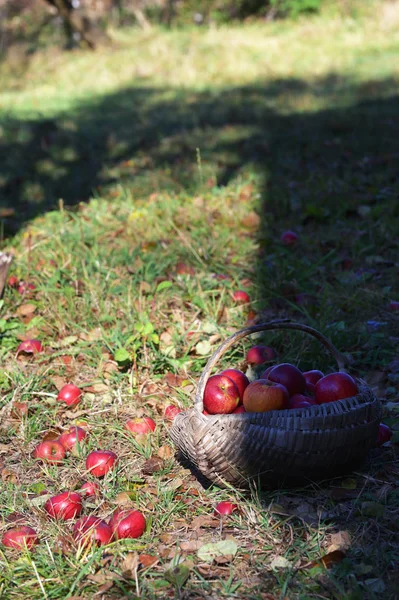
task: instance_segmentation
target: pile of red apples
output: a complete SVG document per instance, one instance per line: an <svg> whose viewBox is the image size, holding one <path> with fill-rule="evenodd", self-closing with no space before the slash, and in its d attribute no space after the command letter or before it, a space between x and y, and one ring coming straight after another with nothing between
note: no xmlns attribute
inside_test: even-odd
<svg viewBox="0 0 399 600"><path fill-rule="evenodd" d="M261 374L259 378L250 382L245 373L237 369L231 368L210 377L206 385L203 399L204 415L251 413L267 412L274 410L297 410L309 408L313 406L334 402L355 396L360 392L357 383L349 374L342 372L335 372L326 375L319 370L310 370L302 373L295 365L287 363L269 365ZM265 346L254 346L247 352L246 364L258 367L275 359L276 353L272 348ZM381 445L389 440L393 434L390 428L381 423L376 444Z"/></svg>

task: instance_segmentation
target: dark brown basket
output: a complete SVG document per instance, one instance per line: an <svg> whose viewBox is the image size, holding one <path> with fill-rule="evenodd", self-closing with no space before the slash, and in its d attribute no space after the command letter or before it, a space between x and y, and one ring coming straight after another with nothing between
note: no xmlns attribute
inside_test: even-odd
<svg viewBox="0 0 399 600"><path fill-rule="evenodd" d="M175 418L170 431L171 438L189 466L206 480L222 486L231 485L242 487L248 485L250 480L258 479L267 485L302 483L343 474L363 462L376 441L381 413L380 402L362 380L357 380L360 392L357 396L334 402L300 409L264 412L205 416L203 412L203 395L206 384L216 363L231 346L244 337L261 331L287 329L303 331L315 337L327 348L336 360L340 371L344 371L345 359L327 338L309 326L288 322L272 322L248 327L233 334L211 356L200 378L196 392L194 408L178 414Z"/></svg>

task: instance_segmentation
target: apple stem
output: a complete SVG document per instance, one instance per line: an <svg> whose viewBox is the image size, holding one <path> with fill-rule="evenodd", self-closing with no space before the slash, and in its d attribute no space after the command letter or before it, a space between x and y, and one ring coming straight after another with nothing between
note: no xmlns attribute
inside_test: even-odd
<svg viewBox="0 0 399 600"><path fill-rule="evenodd" d="M199 380L195 397L195 408L202 413L203 409L203 397L206 384L214 367L225 352L241 339L248 336L261 331L286 329L303 331L316 338L319 342L325 346L335 359L338 365L340 372L345 372L345 365L347 361L344 355L333 345L331 341L318 331L310 326L290 321L286 320L278 320L251 326L238 331L233 334L224 341L210 357Z"/></svg>

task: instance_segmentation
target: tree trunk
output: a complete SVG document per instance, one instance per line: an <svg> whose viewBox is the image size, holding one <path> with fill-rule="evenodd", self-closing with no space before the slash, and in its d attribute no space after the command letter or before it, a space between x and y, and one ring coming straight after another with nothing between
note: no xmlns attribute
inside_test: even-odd
<svg viewBox="0 0 399 600"><path fill-rule="evenodd" d="M70 41L72 41L75 33L79 35L80 39L84 41L90 49L95 50L96 46L101 42L109 41L108 36L91 20L79 10L75 9L72 3L72 0L44 0L50 5L57 10L58 14L63 18L67 35Z"/></svg>

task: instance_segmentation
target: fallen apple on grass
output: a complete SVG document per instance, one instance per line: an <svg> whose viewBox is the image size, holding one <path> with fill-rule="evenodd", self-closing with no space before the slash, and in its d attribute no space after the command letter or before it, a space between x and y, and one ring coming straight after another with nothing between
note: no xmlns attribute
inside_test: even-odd
<svg viewBox="0 0 399 600"><path fill-rule="evenodd" d="M244 393L243 402L246 412L265 412L273 410L282 410L287 408L289 397L288 391L283 385L263 379L253 381L249 384Z"/></svg>
<svg viewBox="0 0 399 600"><path fill-rule="evenodd" d="M1 540L3 545L7 547L21 550L25 549L30 549L37 544L39 540L36 531L32 527L23 525L18 527L14 527L6 531L3 535Z"/></svg>
<svg viewBox="0 0 399 600"><path fill-rule="evenodd" d="M37 339L30 339L24 341L20 343L17 349L17 355L21 353L28 354L34 354L39 353L43 351L43 347L41 342Z"/></svg>
<svg viewBox="0 0 399 600"><path fill-rule="evenodd" d="M138 538L144 533L146 526L146 522L142 513L137 510L131 510L117 509L114 513L109 523L110 526L116 539L134 538Z"/></svg>
<svg viewBox="0 0 399 600"><path fill-rule="evenodd" d="M209 378L205 388L203 401L205 410L211 414L225 414L232 413L239 404L240 402L240 393L238 387L234 381L225 375L215 375Z"/></svg>
<svg viewBox="0 0 399 600"><path fill-rule="evenodd" d="M238 511L238 505L229 501L220 501L216 506L214 511L216 516L228 516L232 514L233 512Z"/></svg>
<svg viewBox="0 0 399 600"><path fill-rule="evenodd" d="M326 375L317 382L315 388L315 397L318 404L327 403L356 396L359 391L358 386L352 377L346 373L342 372L337 372Z"/></svg>
<svg viewBox="0 0 399 600"><path fill-rule="evenodd" d="M128 431L132 433L143 434L147 434L153 432L156 428L156 423L152 418L148 417L139 417L134 419L129 420L125 425L125 427Z"/></svg>
<svg viewBox="0 0 399 600"><path fill-rule="evenodd" d="M82 428L78 426L71 426L67 432L65 432L59 436L58 441L64 446L65 450L70 450L78 446L87 436L87 432Z"/></svg>
<svg viewBox="0 0 399 600"><path fill-rule="evenodd" d="M388 426L383 423L380 423L377 438L376 445L379 447L390 440L393 434L392 430Z"/></svg>
<svg viewBox="0 0 399 600"><path fill-rule="evenodd" d="M81 495L75 492L67 491L49 498L44 505L44 508L48 515L57 520L70 520L80 515L83 507Z"/></svg>
<svg viewBox="0 0 399 600"><path fill-rule="evenodd" d="M233 299L236 303L241 304L246 304L250 302L250 298L248 294L243 290L237 290L233 292Z"/></svg>
<svg viewBox="0 0 399 600"><path fill-rule="evenodd" d="M8 286L13 288L17 288L19 284L19 279L14 275L13 275L8 278Z"/></svg>
<svg viewBox="0 0 399 600"><path fill-rule="evenodd" d="M94 544L98 546L102 546L108 544L112 540L113 532L110 526L102 519L91 515L82 517L73 525L73 535L76 541L81 545L87 545Z"/></svg>
<svg viewBox="0 0 399 600"><path fill-rule="evenodd" d="M89 497L95 496L99 494L101 489L98 483L93 481L87 481L82 484L80 490L79 490L82 496Z"/></svg>
<svg viewBox="0 0 399 600"><path fill-rule="evenodd" d="M82 390L74 384L67 384L62 387L58 393L57 398L57 402L64 402L67 406L71 407L76 406L80 402L82 395Z"/></svg>
<svg viewBox="0 0 399 600"><path fill-rule="evenodd" d="M20 282L17 288L18 293L22 295L24 295L36 289L36 287L34 284L22 281L23 282Z"/></svg>
<svg viewBox="0 0 399 600"><path fill-rule="evenodd" d="M64 446L57 440L47 440L38 444L33 451L32 456L45 462L52 464L60 464L64 459L66 455L66 451Z"/></svg>
<svg viewBox="0 0 399 600"><path fill-rule="evenodd" d="M165 419L169 421L173 421L177 414L178 414L183 411L177 406L175 405L169 405L165 408L164 415Z"/></svg>
<svg viewBox="0 0 399 600"><path fill-rule="evenodd" d="M294 232L290 230L286 230L288 231L283 232L280 238L280 241L286 246L291 246L296 244L299 240L299 235Z"/></svg>
<svg viewBox="0 0 399 600"><path fill-rule="evenodd" d="M289 363L281 363L273 368L268 375L269 380L282 385L288 390L289 395L302 394L306 389L306 381L301 371L293 365Z"/></svg>
<svg viewBox="0 0 399 600"><path fill-rule="evenodd" d="M257 345L252 347L247 351L246 360L247 364L254 365L259 365L272 360L276 359L276 353L273 348L266 346L261 345Z"/></svg>
<svg viewBox="0 0 399 600"><path fill-rule="evenodd" d="M89 453L86 459L86 470L90 472L94 477L102 477L115 467L118 460L117 456L114 452L106 450L97 450Z"/></svg>

